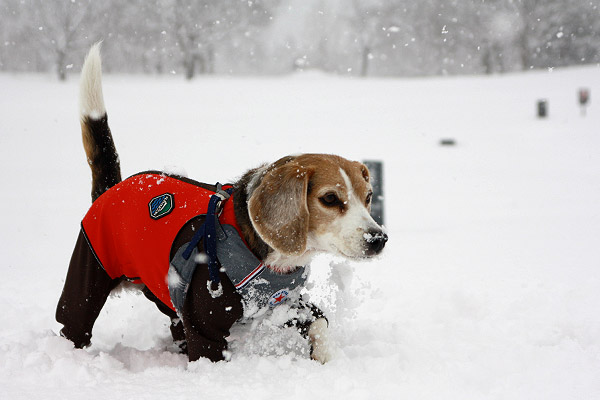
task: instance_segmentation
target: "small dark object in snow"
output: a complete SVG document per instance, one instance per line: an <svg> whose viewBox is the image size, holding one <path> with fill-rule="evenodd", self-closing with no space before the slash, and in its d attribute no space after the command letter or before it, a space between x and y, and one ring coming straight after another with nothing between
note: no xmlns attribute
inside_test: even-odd
<svg viewBox="0 0 600 400"><path fill-rule="evenodd" d="M578 94L579 103L581 107L581 115L584 116L586 115L586 107L588 104L590 97L590 92L588 88L580 88Z"/></svg>
<svg viewBox="0 0 600 400"><path fill-rule="evenodd" d="M537 112L538 118L544 118L547 116L548 110L548 104L547 100L543 99L539 99L537 103Z"/></svg>
<svg viewBox="0 0 600 400"><path fill-rule="evenodd" d="M456 143L455 139L449 138L444 138L446 139L441 139L439 143L442 146L455 146L456 144Z"/></svg>
<svg viewBox="0 0 600 400"><path fill-rule="evenodd" d="M581 106L586 106L588 102L590 97L590 93L589 89L585 88L580 88L579 91L579 102Z"/></svg>

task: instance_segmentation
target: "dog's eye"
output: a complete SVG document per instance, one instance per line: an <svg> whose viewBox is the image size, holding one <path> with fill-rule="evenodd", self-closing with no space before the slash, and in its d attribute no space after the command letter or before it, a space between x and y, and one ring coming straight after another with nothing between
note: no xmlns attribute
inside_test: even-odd
<svg viewBox="0 0 600 400"><path fill-rule="evenodd" d="M337 195L334 193L328 193L321 197L320 196L320 200L324 205L329 207L334 206L341 204L341 202Z"/></svg>
<svg viewBox="0 0 600 400"><path fill-rule="evenodd" d="M367 206L371 203L373 193L371 192L369 192L366 198L365 202Z"/></svg>

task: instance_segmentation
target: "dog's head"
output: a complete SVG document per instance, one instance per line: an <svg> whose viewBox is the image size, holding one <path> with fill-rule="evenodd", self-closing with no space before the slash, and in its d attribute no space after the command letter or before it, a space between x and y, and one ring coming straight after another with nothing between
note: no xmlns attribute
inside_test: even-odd
<svg viewBox="0 0 600 400"><path fill-rule="evenodd" d="M381 252L387 240L387 236L370 215L372 188L368 169L362 163L350 161L335 155L305 154L282 158L274 163L256 170L247 188L249 215L254 228L263 240L277 253L277 257L285 264L284 259L300 259L308 253L323 251L355 259L369 258ZM285 269L287 265L279 265Z"/></svg>

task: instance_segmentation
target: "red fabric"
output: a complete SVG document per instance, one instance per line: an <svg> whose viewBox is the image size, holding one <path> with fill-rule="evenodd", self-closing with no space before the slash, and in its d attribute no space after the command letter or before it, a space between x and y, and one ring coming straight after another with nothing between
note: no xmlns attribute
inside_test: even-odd
<svg viewBox="0 0 600 400"><path fill-rule="evenodd" d="M124 180L107 191L96 200L82 221L82 225L90 245L109 276L114 279L123 276L138 279L143 283L165 304L175 310L170 299L167 283L171 246L177 234L186 222L198 215L206 213L210 197L214 193L194 184L171 177L155 173L143 173ZM174 205L170 213L156 220L150 217L149 203L152 199L166 193L173 195ZM231 224L242 234L235 220L232 197L226 203L219 219L221 223Z"/></svg>

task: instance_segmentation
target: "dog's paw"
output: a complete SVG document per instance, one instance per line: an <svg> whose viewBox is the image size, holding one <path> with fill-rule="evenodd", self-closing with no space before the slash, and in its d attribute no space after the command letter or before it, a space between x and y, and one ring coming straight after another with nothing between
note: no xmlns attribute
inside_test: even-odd
<svg viewBox="0 0 600 400"><path fill-rule="evenodd" d="M319 345L314 347L310 358L321 363L322 364L324 364L330 361L333 357L331 350L328 346Z"/></svg>
<svg viewBox="0 0 600 400"><path fill-rule="evenodd" d="M311 358L323 364L330 361L333 357L333 350L328 335L328 322L323 318L319 318L313 322L310 326L308 334L312 349L311 354Z"/></svg>

